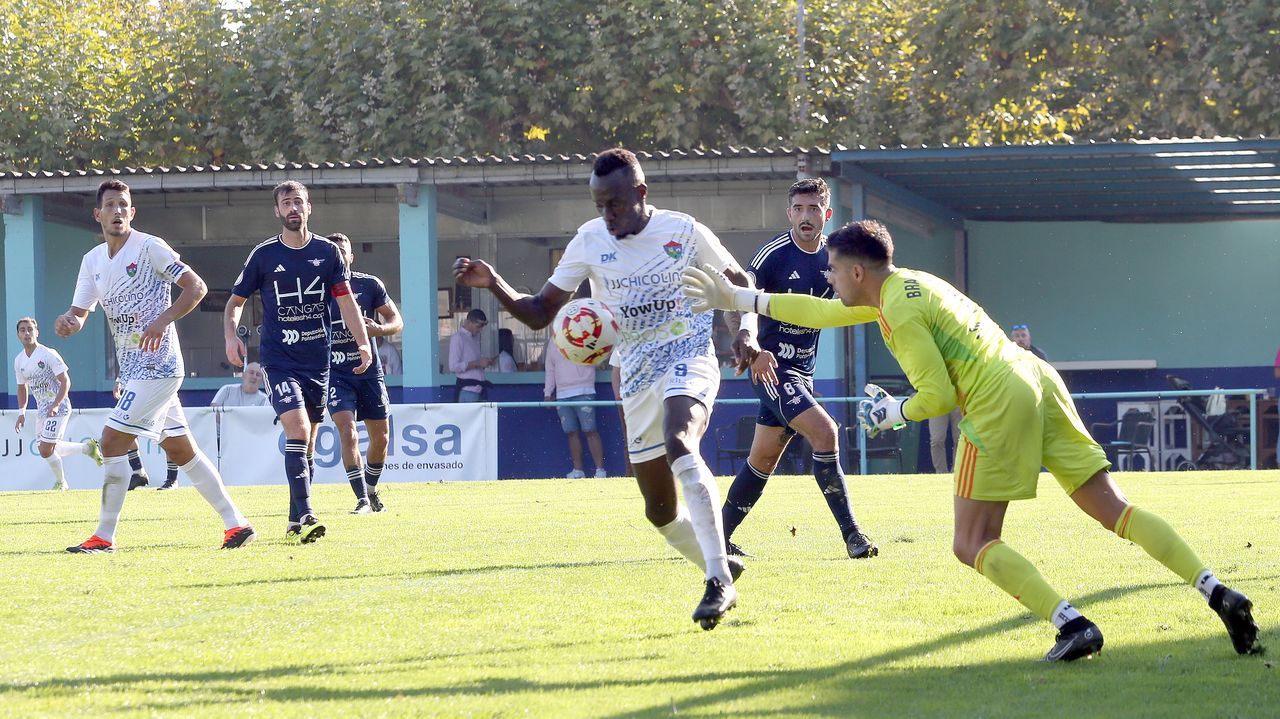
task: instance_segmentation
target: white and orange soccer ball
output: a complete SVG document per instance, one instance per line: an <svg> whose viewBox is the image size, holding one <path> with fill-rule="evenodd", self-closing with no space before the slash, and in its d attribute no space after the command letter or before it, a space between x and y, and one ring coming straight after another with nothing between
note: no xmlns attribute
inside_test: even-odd
<svg viewBox="0 0 1280 719"><path fill-rule="evenodd" d="M610 353L619 340L620 330L613 313L603 302L592 298L572 300L560 309L551 326L554 343L564 357L572 362L585 365L596 365Z"/></svg>

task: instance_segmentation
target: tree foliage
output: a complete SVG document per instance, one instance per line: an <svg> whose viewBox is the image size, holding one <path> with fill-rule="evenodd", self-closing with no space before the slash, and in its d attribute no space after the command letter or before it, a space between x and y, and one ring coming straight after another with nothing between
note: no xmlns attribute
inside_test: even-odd
<svg viewBox="0 0 1280 719"><path fill-rule="evenodd" d="M804 52L799 51L794 0L664 0L608 5L569 0L333 0L222 5L204 0L0 0L0 169L42 169L531 152L589 152L614 143L638 148L1042 141L1146 137L1277 134L1280 81L1280 6L1269 0L1009 0L998 4L969 0L807 0Z"/></svg>

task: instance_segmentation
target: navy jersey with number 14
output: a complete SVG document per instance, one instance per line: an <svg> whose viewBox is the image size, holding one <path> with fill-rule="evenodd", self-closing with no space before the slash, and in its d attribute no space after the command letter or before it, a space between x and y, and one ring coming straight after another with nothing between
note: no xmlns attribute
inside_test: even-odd
<svg viewBox="0 0 1280 719"><path fill-rule="evenodd" d="M313 233L306 244L295 249L283 243L279 235L260 244L252 250L232 290L235 295L248 299L255 291L260 293L264 310L260 349L262 365L269 370L285 369L307 371L327 376L330 359L331 334L327 300L329 296L340 296L349 292L349 273L338 247L323 237Z"/></svg>
<svg viewBox="0 0 1280 719"><path fill-rule="evenodd" d="M797 245L788 230L765 242L754 255L747 268L754 280L756 287L770 293L789 293L810 295L822 298L832 297L834 292L826 278L828 255L825 236L820 238L817 250L810 253ZM811 377L815 366L819 330L792 324L761 315L759 319L758 341L762 349L772 352L779 364L778 371Z"/></svg>

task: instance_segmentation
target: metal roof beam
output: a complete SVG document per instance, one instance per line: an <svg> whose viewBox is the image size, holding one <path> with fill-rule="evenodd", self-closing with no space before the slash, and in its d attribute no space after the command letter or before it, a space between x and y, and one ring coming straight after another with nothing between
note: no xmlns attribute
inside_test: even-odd
<svg viewBox="0 0 1280 719"><path fill-rule="evenodd" d="M840 176L853 182L861 184L869 191L890 201L899 204L926 215L944 225L959 229L964 228L964 217L957 211L865 170L852 163L840 163L832 168L838 169Z"/></svg>

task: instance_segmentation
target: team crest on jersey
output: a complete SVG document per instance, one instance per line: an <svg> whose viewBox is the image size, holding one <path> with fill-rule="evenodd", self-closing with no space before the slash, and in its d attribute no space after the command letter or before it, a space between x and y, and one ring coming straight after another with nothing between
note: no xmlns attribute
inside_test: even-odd
<svg viewBox="0 0 1280 719"><path fill-rule="evenodd" d="M37 365L39 369L44 369L46 365L43 361L38 361Z"/></svg>
<svg viewBox="0 0 1280 719"><path fill-rule="evenodd" d="M136 277L135 276L139 265L135 262L130 264L126 268L126 272L130 278Z"/></svg>
<svg viewBox="0 0 1280 719"><path fill-rule="evenodd" d="M308 260L313 266L318 267L323 263L323 259L318 258L314 258Z"/></svg>
<svg viewBox="0 0 1280 719"><path fill-rule="evenodd" d="M682 257L684 249L683 245L676 241L672 240L663 246L664 250L669 257L674 260L678 260Z"/></svg>

